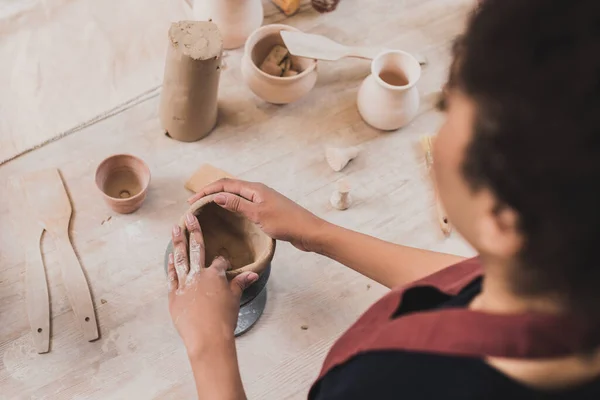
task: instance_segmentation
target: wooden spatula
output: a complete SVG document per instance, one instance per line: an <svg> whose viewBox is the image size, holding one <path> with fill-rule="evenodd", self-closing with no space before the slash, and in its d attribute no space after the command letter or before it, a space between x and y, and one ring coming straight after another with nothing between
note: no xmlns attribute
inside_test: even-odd
<svg viewBox="0 0 600 400"><path fill-rule="evenodd" d="M41 354L49 352L50 324L50 308L47 281L40 249L40 241L44 229L28 211L27 203L20 178L13 178L9 180L10 191L9 195L12 202L10 211L13 232L24 250L25 258L25 284L27 312L34 344L37 352Z"/></svg>
<svg viewBox="0 0 600 400"><path fill-rule="evenodd" d="M61 272L65 289L76 318L84 334L85 339L91 341L99 338L97 323L92 300L87 281L71 243L69 235L69 227L72 211L71 204L60 175L58 169L49 169L28 174L22 177L22 185L26 195L31 214L35 219L53 238L62 257Z"/></svg>
<svg viewBox="0 0 600 400"><path fill-rule="evenodd" d="M295 56L317 59L317 60L334 61L347 57L361 58L371 60L381 53L389 49L378 47L349 47L336 42L324 36L300 32L288 31L281 31L280 33L285 45L291 54ZM425 58L421 55L413 54L420 64L426 64Z"/></svg>

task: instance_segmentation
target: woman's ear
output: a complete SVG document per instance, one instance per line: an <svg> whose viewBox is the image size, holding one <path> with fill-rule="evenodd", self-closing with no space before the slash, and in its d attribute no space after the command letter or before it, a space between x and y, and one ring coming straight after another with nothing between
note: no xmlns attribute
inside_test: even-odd
<svg viewBox="0 0 600 400"><path fill-rule="evenodd" d="M515 257L520 250L523 244L523 238L519 230L518 223L518 215L515 210L507 206L499 206L495 197L490 193L486 201L490 205L479 222L479 233L481 250L486 253L502 259L510 259Z"/></svg>

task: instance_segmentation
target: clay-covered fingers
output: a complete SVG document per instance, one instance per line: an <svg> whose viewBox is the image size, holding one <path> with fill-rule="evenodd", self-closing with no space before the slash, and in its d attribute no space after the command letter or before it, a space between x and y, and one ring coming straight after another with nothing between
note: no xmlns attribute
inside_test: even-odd
<svg viewBox="0 0 600 400"><path fill-rule="evenodd" d="M253 272L247 272L239 275L234 278L230 283L230 287L232 292L240 299L242 294L245 289L247 289L251 285L258 280L259 276Z"/></svg>
<svg viewBox="0 0 600 400"><path fill-rule="evenodd" d="M167 278L168 280L168 289L169 293L176 291L178 287L178 281L177 274L175 269L174 256L172 252L170 252L168 258Z"/></svg>
<svg viewBox="0 0 600 400"><path fill-rule="evenodd" d="M261 185L256 183L248 182L235 179L223 178L205 187L195 195L187 200L190 204L210 194L222 193L228 193L238 195L251 202L256 202L259 195L259 189Z"/></svg>
<svg viewBox="0 0 600 400"><path fill-rule="evenodd" d="M187 242L184 232L179 225L175 225L172 230L172 236L174 259L174 266L177 274L178 282L178 287L182 288L188 275L189 269Z"/></svg>
<svg viewBox="0 0 600 400"><path fill-rule="evenodd" d="M230 269L231 265L229 261L224 258L220 256L216 258L215 258L209 268L210 268L214 270L220 275L224 276L226 275L226 271Z"/></svg>
<svg viewBox="0 0 600 400"><path fill-rule="evenodd" d="M189 213L186 216L186 226L189 232L189 246L190 268L190 274L195 274L200 273L201 269L205 268L205 246L201 228L197 217Z"/></svg>

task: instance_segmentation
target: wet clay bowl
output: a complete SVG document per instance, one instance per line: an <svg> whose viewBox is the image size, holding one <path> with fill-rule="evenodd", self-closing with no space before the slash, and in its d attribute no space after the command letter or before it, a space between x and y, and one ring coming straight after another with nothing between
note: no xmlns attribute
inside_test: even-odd
<svg viewBox="0 0 600 400"><path fill-rule="evenodd" d="M200 199L189 208L188 212L197 217L201 227L205 246L207 267L217 256L222 256L231 263L231 268L227 273L228 280L246 271L251 271L260 275L267 269L273 257L275 249L275 241L260 230L258 226L240 215L224 209L213 202L215 195L210 195ZM186 228L184 215L178 223L188 237L190 236Z"/></svg>
<svg viewBox="0 0 600 400"><path fill-rule="evenodd" d="M299 74L291 77L280 77L268 74L261 70L259 66L275 45L285 46L280 34L281 30L294 31L300 31L290 26L279 24L271 24L257 29L247 39L241 64L243 80L255 95L270 103L277 104L287 104L295 101L306 95L315 85L317 78L317 61L313 59L297 57L293 58L294 64L300 69Z"/></svg>
<svg viewBox="0 0 600 400"><path fill-rule="evenodd" d="M150 181L150 171L145 162L135 156L124 154L109 157L102 161L97 168L95 178L96 184L102 193L105 201L109 207L117 213L126 214L131 213L140 208L146 197L148 188Z"/></svg>

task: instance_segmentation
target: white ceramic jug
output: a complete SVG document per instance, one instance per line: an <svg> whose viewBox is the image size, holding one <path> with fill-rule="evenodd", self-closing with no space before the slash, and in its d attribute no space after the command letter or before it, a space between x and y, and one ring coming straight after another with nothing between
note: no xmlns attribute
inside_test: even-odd
<svg viewBox="0 0 600 400"><path fill-rule="evenodd" d="M218 27L223 39L223 45L225 49L234 49L243 46L246 40L251 33L262 25L264 15L262 1L260 0L195 0L194 5L193 12L195 20L206 21L212 20Z"/></svg>
<svg viewBox="0 0 600 400"><path fill-rule="evenodd" d="M394 50L381 53L371 63L371 74L363 82L359 90L357 102L359 113L368 124L378 129L385 130L396 130L407 124L416 116L419 106L419 95L416 84L421 74L421 68L418 61L411 54L401 51Z"/></svg>

